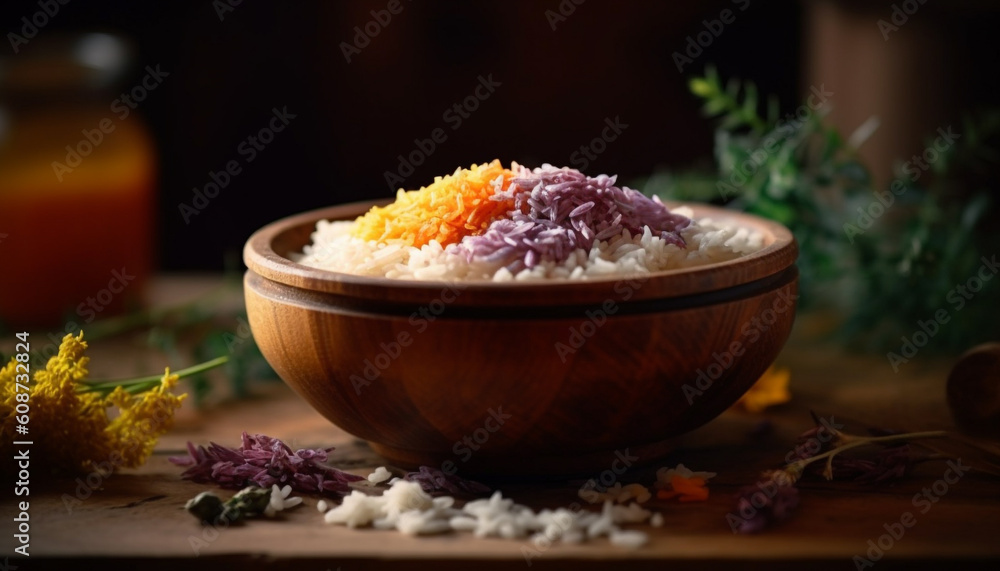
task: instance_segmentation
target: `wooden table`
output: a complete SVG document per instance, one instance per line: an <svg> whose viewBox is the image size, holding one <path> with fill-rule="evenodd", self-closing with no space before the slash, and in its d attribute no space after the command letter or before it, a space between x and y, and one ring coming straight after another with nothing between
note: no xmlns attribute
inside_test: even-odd
<svg viewBox="0 0 1000 571"><path fill-rule="evenodd" d="M883 358L846 354L829 345L806 343L801 326L778 362L792 369L793 402L756 415L732 411L681 439L670 457L625 472L621 480L651 485L657 466L681 464L697 469L717 471L708 503L680 504L654 500L645 507L663 513L664 527L640 526L651 534L650 544L638 550L616 548L603 539L580 545L557 545L531 553L531 568L585 568L672 569L735 565L745 568L855 568L854 555L866 556L869 540L876 541L908 511L917 519L876 564L877 568L932 567L951 562L994 567L1000 558L1000 445L960 438L934 442L936 449L974 467L924 512L914 506L913 497L945 475L945 461L923 462L908 478L894 485L879 487L806 478L800 484L802 501L793 519L760 535L733 535L724 516L733 509L732 496L739 487L753 482L758 471L779 466L798 434L811 426L808 409L861 432L868 425L907 430L952 428L943 395L947 362L918 357L895 376ZM294 447L337 447L331 462L362 476L383 463L368 447L326 421L282 384L256 386L253 398L217 403L203 410L182 409L176 428L161 439L154 457L140 469L123 471L102 480L93 492L69 479L31 486L31 559L10 558L10 569L62 569L81 562L99 564L101 569L246 569L347 570L376 568L493 569L527 568L525 550L536 549L528 540L475 539L469 533L413 538L392 531L356 530L324 524L314 497L277 519L257 519L226 529L203 528L181 508L188 499L210 487L179 479L180 470L166 459L183 452L185 441L237 445L242 430L279 437ZM581 480L503 485L504 494L535 508L567 506L576 501ZM132 346L125 350L117 340L92 344L92 370L114 361L114 368L129 370L156 359ZM183 298L176 291L204 288L214 281L160 280L157 299ZM1 505L8 531L15 505L11 494L5 494ZM4 554L12 554L15 543L10 531L1 538ZM772 428L760 434L764 419Z"/></svg>

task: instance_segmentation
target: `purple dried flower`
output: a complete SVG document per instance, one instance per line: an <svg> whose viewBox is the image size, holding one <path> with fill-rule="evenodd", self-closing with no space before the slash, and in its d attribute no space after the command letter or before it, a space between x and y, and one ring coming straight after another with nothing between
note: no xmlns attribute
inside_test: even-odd
<svg viewBox="0 0 1000 571"><path fill-rule="evenodd" d="M596 240L607 240L620 235L626 229L634 236L643 232L647 226L654 235L682 248L686 245L678 232L692 223L690 219L670 212L658 199L651 199L633 189L615 186L616 178L603 175L589 177L575 169L554 167L547 164L533 170L521 169L520 176L512 181L508 189L493 196L497 200L513 200L514 206L509 219L496 219L482 235L464 237L461 243L450 246L464 253L468 259L502 260L513 273L533 267L543 260L562 262L579 249L589 251Z"/></svg>
<svg viewBox="0 0 1000 571"><path fill-rule="evenodd" d="M734 533L756 533L775 523L788 519L793 513L799 502L799 492L795 486L796 476L782 469L762 473L762 479L752 485L741 488L736 495L735 513L728 514L727 519Z"/></svg>
<svg viewBox="0 0 1000 571"><path fill-rule="evenodd" d="M824 426L817 426L800 434L796 441L791 457L796 460L804 460L828 451L833 447L834 439Z"/></svg>
<svg viewBox="0 0 1000 571"><path fill-rule="evenodd" d="M850 480L859 478L864 474L873 469L874 463L869 460L839 456L835 456L830 462L832 469L830 479L843 480ZM815 463L809 467L813 473L822 475L825 469L826 464Z"/></svg>
<svg viewBox="0 0 1000 571"><path fill-rule="evenodd" d="M837 427L831 416L830 421L819 417L815 412L809 411L816 425L798 436L792 456L795 460L804 460L828 451L840 445L843 439L843 435Z"/></svg>
<svg viewBox="0 0 1000 571"><path fill-rule="evenodd" d="M413 482L419 483L424 491L430 494L448 492L454 494L465 493L475 495L487 495L493 491L490 487L478 482L464 479L454 474L449 474L437 469L426 466L420 466L418 471L405 474L404 479Z"/></svg>
<svg viewBox="0 0 1000 571"><path fill-rule="evenodd" d="M734 533L749 533L761 531L771 523L788 518L798 503L798 494L795 483L804 471L817 471L827 479L853 479L857 481L878 484L903 478L916 463L933 458L933 455L916 455L907 441L912 439L947 437L945 431L930 431L903 433L879 429L870 429L872 436L862 436L841 432L842 426L836 424L831 416L829 423L812 413L817 426L800 435L797 446L784 469L764 473L756 485L742 488L736 498L736 512L726 516ZM841 456L841 452L861 446L876 444L884 447L871 459L852 458Z"/></svg>
<svg viewBox="0 0 1000 571"><path fill-rule="evenodd" d="M170 457L170 461L176 465L190 467L182 474L183 478L203 483L213 482L224 488L239 489L252 485L268 488L274 484L291 486L293 490L304 493L324 493L332 495L344 495L350 491L349 482L365 479L339 470L321 463L326 461L328 452L334 449L301 449L293 452L282 440L259 434L252 436L243 431L241 448L236 449L227 447L211 442L207 448L187 442L189 457Z"/></svg>
<svg viewBox="0 0 1000 571"><path fill-rule="evenodd" d="M912 448L908 443L884 448L871 460L835 456L832 461L833 477L837 479L852 479L863 483L880 484L901 479L908 474L911 468L917 463L925 459L914 456Z"/></svg>
<svg viewBox="0 0 1000 571"><path fill-rule="evenodd" d="M828 479L849 480L875 484L883 483L900 479L906 475L915 464L928 458L918 458L911 447L905 441L900 444L888 445L872 458L847 457L835 453L824 464L815 463L810 466L811 471L821 474ZM817 426L799 436L794 453L795 459L802 460L833 450L844 444L846 436L835 428L829 426L814 414ZM868 428L871 437L890 437L901 435L898 431L876 428ZM849 437L855 439L864 437Z"/></svg>

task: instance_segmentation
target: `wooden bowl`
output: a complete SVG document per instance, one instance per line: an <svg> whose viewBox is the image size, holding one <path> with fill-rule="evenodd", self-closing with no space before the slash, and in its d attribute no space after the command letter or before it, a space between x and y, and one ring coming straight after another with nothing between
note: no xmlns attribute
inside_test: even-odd
<svg viewBox="0 0 1000 571"><path fill-rule="evenodd" d="M669 439L707 423L733 404L771 364L788 337L793 322L798 281L796 241L784 226L758 217L707 206L692 206L696 218L708 216L763 232L766 247L740 259L690 269L658 272L639 278L501 284L426 282L365 277L316 269L292 262L288 256L302 249L320 219L353 219L377 203L356 203L304 213L271 223L254 234L245 245L245 298L251 330L263 354L281 378L334 424L369 442L377 452L399 466L426 465L464 474L544 475L599 472L654 460L668 449Z"/></svg>

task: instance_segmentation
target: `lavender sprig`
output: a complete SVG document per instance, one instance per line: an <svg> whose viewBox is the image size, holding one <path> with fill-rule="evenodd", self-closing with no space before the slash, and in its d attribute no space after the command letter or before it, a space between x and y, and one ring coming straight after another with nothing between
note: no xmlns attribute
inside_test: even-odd
<svg viewBox="0 0 1000 571"><path fill-rule="evenodd" d="M799 436L793 455L796 459L781 469L766 471L755 484L741 488L736 495L736 512L740 517L730 513L727 517L734 532L741 533L753 533L761 531L770 525L789 518L800 500L795 486L810 465L822 460L826 461L820 473L828 480L839 479L851 479L861 482L879 484L899 479L905 476L915 464L932 456L917 456L908 442L917 439L947 437L946 431L927 431L908 433L898 433L875 429L870 436L855 435L843 432L824 422L813 414L817 425ZM888 445L871 460L841 457L841 453L851 449L873 444ZM814 451L809 449L808 442L819 443Z"/></svg>
<svg viewBox="0 0 1000 571"><path fill-rule="evenodd" d="M799 475L785 470L773 470L761 473L761 479L753 485L746 486L740 489L736 496L736 515L730 514L727 518L735 533L756 533L775 523L788 519L793 513L799 502L799 492L795 485Z"/></svg>
<svg viewBox="0 0 1000 571"><path fill-rule="evenodd" d="M828 480L834 479L834 464L836 456L847 450L872 444L882 444L929 438L942 438L948 435L946 431L926 431L909 433L891 434L884 436L867 436L853 435L838 431L831 449L811 457L800 459L790 464L786 467L800 472L815 461L826 459L826 464L821 474ZM899 465L898 458L894 462Z"/></svg>
<svg viewBox="0 0 1000 571"><path fill-rule="evenodd" d="M302 449L294 451L279 439L260 434L250 435L245 432L241 435L242 443L240 448L231 448L212 442L206 447L187 443L189 456L169 458L173 464L190 467L182 474L183 478L203 483L214 483L224 488L241 489L251 484L268 489L273 485L290 485L293 490L303 493L323 493L331 495L344 495L350 492L349 482L365 479L324 464L333 448L321 449Z"/></svg>

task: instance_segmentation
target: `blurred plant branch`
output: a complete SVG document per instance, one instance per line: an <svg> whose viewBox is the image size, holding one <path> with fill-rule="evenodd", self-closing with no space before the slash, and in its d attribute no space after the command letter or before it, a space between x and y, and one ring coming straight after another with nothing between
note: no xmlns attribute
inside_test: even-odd
<svg viewBox="0 0 1000 571"><path fill-rule="evenodd" d="M845 316L839 332L845 342L880 351L899 349L900 339L917 331L918 322L932 319L940 309L948 310L950 324L942 325L930 346L947 351L959 350L996 337L995 317L990 310L1000 306L1000 283L989 284L966 301L982 309L961 311L967 305L954 299L956 288L976 276L984 258L1000 254L1000 234L989 229L998 212L993 190L1000 160L1000 109L981 110L963 119L959 133L941 145L944 134L927 142L937 158L919 164L922 172L908 162L897 165L897 175L890 189L876 189L856 150L878 123L870 120L848 139L823 122L826 110L822 106L791 120L779 119L777 102L769 97L766 115L760 115L756 85L731 79L724 88L714 68L707 68L705 76L691 79L690 90L704 101L703 113L718 120L715 137L716 172L656 173L638 187L669 200L714 202L779 221L791 229L799 243L803 308L830 308Z"/></svg>
<svg viewBox="0 0 1000 571"><path fill-rule="evenodd" d="M206 372L214 367L224 367L232 395L237 398L249 397L249 385L252 380L278 380L277 375L263 357L252 336L243 304L224 304L242 293L242 280L231 271L227 271L222 283L199 297L179 305L147 307L125 314L98 320L86 325L88 342L93 343L131 333L144 334L144 342L148 347L164 352L172 364L194 361L201 364L178 371L190 384L195 406L202 406L213 390L213 384ZM133 392L143 390L154 381L153 377L136 379L130 386ZM107 381L107 386L92 386L88 389L103 392L116 381ZM75 316L69 316L66 323L75 322Z"/></svg>

